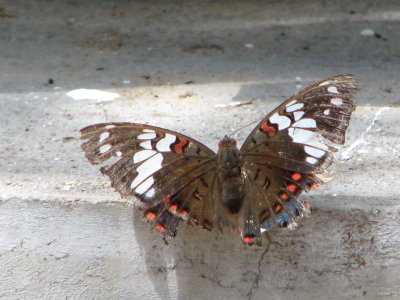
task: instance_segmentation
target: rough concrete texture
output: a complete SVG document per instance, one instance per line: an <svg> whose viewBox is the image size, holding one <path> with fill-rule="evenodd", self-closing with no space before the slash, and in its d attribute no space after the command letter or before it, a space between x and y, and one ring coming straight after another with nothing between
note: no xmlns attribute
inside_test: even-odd
<svg viewBox="0 0 400 300"><path fill-rule="evenodd" d="M400 299L400 231L399 172L400 36L400 4L398 0L314 1L168 1L151 3L147 1L36 1L4 1L0 23L0 299L367 299ZM133 209L131 203L122 200L96 168L90 165L80 149L78 130L84 126L103 121L130 121L157 125L190 135L215 149L220 138L249 123L258 120L301 87L330 76L354 73L361 89L356 98L358 106L348 131L346 144L330 168L335 179L302 198L313 202L314 212L296 231L274 230L265 239L263 248L245 247L234 233L205 232L181 225L178 236L167 245L141 219L141 213ZM76 88L93 88L118 93L121 97L111 102L75 101L65 94ZM252 104L237 107L215 108L215 104L252 100ZM252 129L252 125L240 130L236 136L240 143Z"/></svg>

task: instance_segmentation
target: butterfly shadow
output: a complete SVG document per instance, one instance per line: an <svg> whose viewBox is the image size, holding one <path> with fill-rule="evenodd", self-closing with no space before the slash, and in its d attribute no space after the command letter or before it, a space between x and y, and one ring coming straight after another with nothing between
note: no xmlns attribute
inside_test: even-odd
<svg viewBox="0 0 400 300"><path fill-rule="evenodd" d="M215 231L210 232L182 224L178 228L178 235L173 239L164 241L158 232L151 232L150 227L142 218L142 212L134 210L133 221L136 241L142 247L145 263L147 267L147 275L153 284L155 291L161 299L182 299L190 296L195 298L216 297L215 290L210 288L214 285L228 290L226 295L231 294L234 298L239 294L246 297L258 278L258 263L268 247L269 241L265 238L262 247L251 247L243 245L239 235L229 231L223 233Z"/></svg>

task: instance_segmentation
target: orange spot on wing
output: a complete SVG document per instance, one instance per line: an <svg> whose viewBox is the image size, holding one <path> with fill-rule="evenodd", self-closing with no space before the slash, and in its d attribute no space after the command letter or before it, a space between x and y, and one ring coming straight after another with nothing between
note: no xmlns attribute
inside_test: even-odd
<svg viewBox="0 0 400 300"><path fill-rule="evenodd" d="M166 227L160 224L157 224L155 228L157 231L163 233L161 232L165 232L166 228Z"/></svg>
<svg viewBox="0 0 400 300"><path fill-rule="evenodd" d="M146 219L150 220L151 221L155 220L157 216L156 213L155 213L151 211L149 213L148 211L145 215Z"/></svg>
<svg viewBox="0 0 400 300"><path fill-rule="evenodd" d="M180 216L182 217L186 217L188 214L189 213L185 210L183 210L180 212Z"/></svg>
<svg viewBox="0 0 400 300"><path fill-rule="evenodd" d="M166 198L162 201L165 203L170 203L172 199L169 197Z"/></svg>
<svg viewBox="0 0 400 300"><path fill-rule="evenodd" d="M176 153L183 153L183 150L186 145L187 147L188 142L185 138L181 137L177 137L177 142L173 147L173 151Z"/></svg>
<svg viewBox="0 0 400 300"><path fill-rule="evenodd" d="M287 188L290 193L293 193L297 190L297 186L294 184L288 184Z"/></svg>
<svg viewBox="0 0 400 300"><path fill-rule="evenodd" d="M282 205L278 204L275 204L274 207L274 211L275 213L279 213L282 209Z"/></svg>
<svg viewBox="0 0 400 300"><path fill-rule="evenodd" d="M261 125L261 130L268 134L268 136L273 137L276 133L276 129L273 127L268 125L267 121L264 121Z"/></svg>
<svg viewBox="0 0 400 300"><path fill-rule="evenodd" d="M254 237L252 236L244 236L243 238L243 242L248 245L253 245L254 243Z"/></svg>
<svg viewBox="0 0 400 300"><path fill-rule="evenodd" d="M292 180L297 181L301 179L302 177L302 175L301 174L296 172L297 173L293 173L291 176Z"/></svg>
<svg viewBox="0 0 400 300"><path fill-rule="evenodd" d="M178 209L178 205L176 204L171 204L169 207L170 211L176 212Z"/></svg>
<svg viewBox="0 0 400 300"><path fill-rule="evenodd" d="M317 182L316 184L315 182L313 183L309 186L310 190L313 190L318 188Z"/></svg>
<svg viewBox="0 0 400 300"><path fill-rule="evenodd" d="M288 194L284 192L283 192L279 194L279 197L284 201L288 200L289 198Z"/></svg>

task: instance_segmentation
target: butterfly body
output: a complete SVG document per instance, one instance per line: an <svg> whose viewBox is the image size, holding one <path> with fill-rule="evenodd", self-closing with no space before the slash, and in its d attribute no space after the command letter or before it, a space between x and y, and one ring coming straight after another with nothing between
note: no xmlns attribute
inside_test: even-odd
<svg viewBox="0 0 400 300"><path fill-rule="evenodd" d="M331 162L331 152L337 150L329 144L343 144L345 134L354 106L352 102L357 86L351 75L339 75L314 84L285 101L263 119L253 130L239 149L234 139L226 136L219 142L217 153L192 138L163 128L142 124L117 122L96 124L81 129L83 142L82 147L91 164L106 163L100 170L111 179L111 185L125 198L135 200L147 220L160 232L169 237L175 236L177 227L181 221L209 230L216 228L221 230L230 229L240 233L245 244L261 244L262 233L276 227L292 226L297 218L309 215L310 206L299 199L301 193L315 188L323 182L319 176ZM111 162L112 157L117 161Z"/></svg>
<svg viewBox="0 0 400 300"><path fill-rule="evenodd" d="M221 183L221 194L220 198L225 208L232 214L240 212L239 211L245 195L244 181L242 172L243 160L240 151L236 146L236 141L226 136L219 143L219 149L216 156L216 161L218 172L218 177Z"/></svg>

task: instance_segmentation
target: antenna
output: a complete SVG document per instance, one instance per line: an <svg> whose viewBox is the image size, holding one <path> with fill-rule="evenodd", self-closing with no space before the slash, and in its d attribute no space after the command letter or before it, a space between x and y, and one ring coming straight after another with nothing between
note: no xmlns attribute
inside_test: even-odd
<svg viewBox="0 0 400 300"><path fill-rule="evenodd" d="M241 130L246 127L258 122L259 122L259 119L256 120L251 122L237 129L232 133L229 135L230 138L240 130Z"/></svg>

